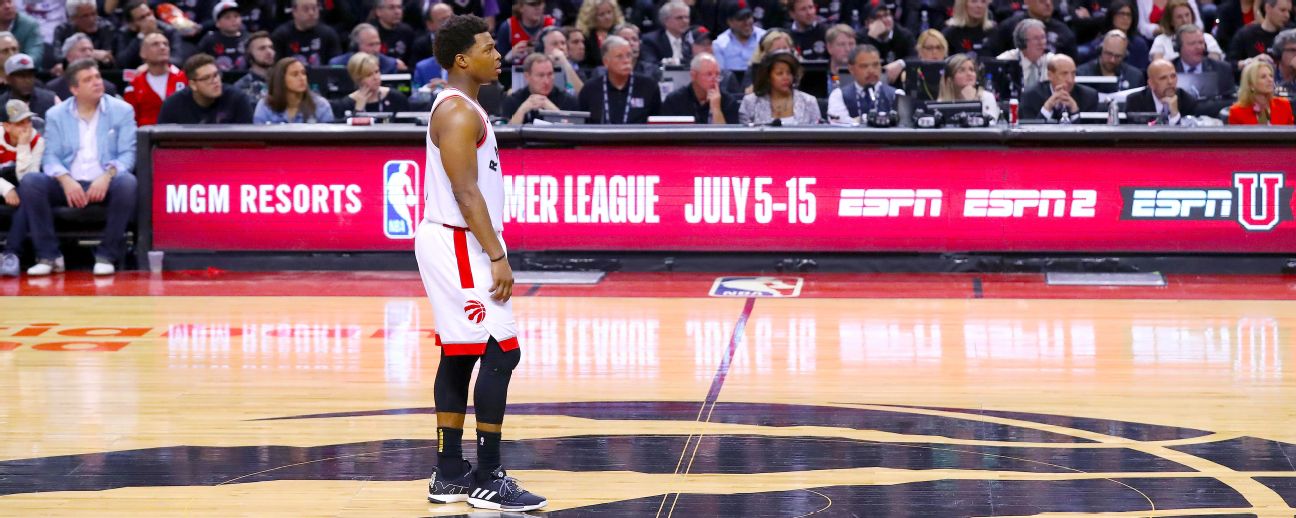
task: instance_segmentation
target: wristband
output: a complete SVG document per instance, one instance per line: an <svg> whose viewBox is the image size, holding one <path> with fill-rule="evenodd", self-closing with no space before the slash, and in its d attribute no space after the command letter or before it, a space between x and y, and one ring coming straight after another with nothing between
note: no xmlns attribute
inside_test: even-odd
<svg viewBox="0 0 1296 518"><path fill-rule="evenodd" d="M507 255L506 254L502 254L499 258L495 258L491 259L491 261L492 263L497 262L501 260L506 258Z"/></svg>

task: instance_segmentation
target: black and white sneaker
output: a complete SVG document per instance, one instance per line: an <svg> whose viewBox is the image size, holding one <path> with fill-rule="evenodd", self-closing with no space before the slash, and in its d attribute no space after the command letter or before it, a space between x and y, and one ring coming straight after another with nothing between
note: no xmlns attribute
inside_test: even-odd
<svg viewBox="0 0 1296 518"><path fill-rule="evenodd" d="M469 493L475 481L475 472L469 462L465 461L463 474L456 478L448 480L441 476L435 467L429 483L428 501L446 504L467 501Z"/></svg>
<svg viewBox="0 0 1296 518"><path fill-rule="evenodd" d="M477 508L507 511L526 511L537 510L548 504L546 499L522 489L516 479L508 476L503 469L498 469L492 473L488 482L475 484L472 488L467 500L470 505Z"/></svg>

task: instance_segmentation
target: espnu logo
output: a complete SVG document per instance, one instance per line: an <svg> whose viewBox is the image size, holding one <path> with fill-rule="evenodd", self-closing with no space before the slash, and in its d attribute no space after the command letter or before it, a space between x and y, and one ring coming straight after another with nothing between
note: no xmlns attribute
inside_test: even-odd
<svg viewBox="0 0 1296 518"><path fill-rule="evenodd" d="M421 178L418 165L412 161L389 161L383 167L384 204L383 217L383 232L388 239L413 239L420 216L420 197Z"/></svg>
<svg viewBox="0 0 1296 518"><path fill-rule="evenodd" d="M1272 230L1281 221L1292 220L1292 189L1286 186L1284 174L1275 172L1238 172L1233 174L1233 189L1130 187L1122 188L1123 206L1121 219L1172 220L1200 220L1235 219L1245 230L1262 232Z"/></svg>

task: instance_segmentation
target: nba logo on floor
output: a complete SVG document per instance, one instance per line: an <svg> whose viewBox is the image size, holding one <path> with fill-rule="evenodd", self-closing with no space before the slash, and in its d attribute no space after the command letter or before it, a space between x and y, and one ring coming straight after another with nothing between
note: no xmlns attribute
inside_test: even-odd
<svg viewBox="0 0 1296 518"><path fill-rule="evenodd" d="M420 186L421 178L417 164L411 161L389 161L383 166L384 190L384 211L383 230L388 239L414 239L417 223L420 218Z"/></svg>
<svg viewBox="0 0 1296 518"><path fill-rule="evenodd" d="M720 277L716 279L711 288L709 295L713 297L765 297L782 298L799 296L803 283L803 279L798 277L784 277L756 276L754 277Z"/></svg>

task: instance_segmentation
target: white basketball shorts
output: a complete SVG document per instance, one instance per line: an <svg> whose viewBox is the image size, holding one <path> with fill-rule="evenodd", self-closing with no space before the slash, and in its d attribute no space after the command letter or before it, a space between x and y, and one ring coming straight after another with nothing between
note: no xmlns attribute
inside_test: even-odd
<svg viewBox="0 0 1296 518"><path fill-rule="evenodd" d="M467 229L423 221L419 224L415 238L415 252L422 280L435 316L436 342L447 355L481 355L485 353L488 339L494 337L504 352L518 348L516 323L513 314L511 301L501 303L493 299L488 291L493 283L489 257L472 233Z"/></svg>

